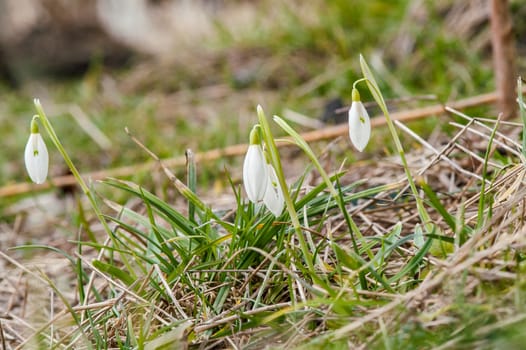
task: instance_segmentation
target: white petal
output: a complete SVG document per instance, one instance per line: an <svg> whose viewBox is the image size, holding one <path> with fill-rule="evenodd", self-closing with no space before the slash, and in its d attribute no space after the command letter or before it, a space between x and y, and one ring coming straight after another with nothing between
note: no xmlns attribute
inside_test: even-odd
<svg viewBox="0 0 526 350"><path fill-rule="evenodd" d="M27 171L32 181L38 184L44 183L46 179L48 171L49 162L49 158L47 149L45 144L40 134L38 133L32 133L30 136L25 148L25 163Z"/></svg>
<svg viewBox="0 0 526 350"><path fill-rule="evenodd" d="M352 142L355 147L360 151L364 150L370 138L371 130L370 119L366 110L362 103L360 101L356 101L352 103L352 104L348 114L349 118L349 135Z"/></svg>
<svg viewBox="0 0 526 350"><path fill-rule="evenodd" d="M272 212L274 216L278 216L282 213L284 206L284 198L281 186L280 185L274 168L269 164L267 164L268 168L268 174L269 179L263 201L267 208Z"/></svg>
<svg viewBox="0 0 526 350"><path fill-rule="evenodd" d="M268 180L266 161L263 151L260 145L253 144L249 146L244 162L243 169L243 181L245 190L250 201L256 203L262 200L265 194Z"/></svg>

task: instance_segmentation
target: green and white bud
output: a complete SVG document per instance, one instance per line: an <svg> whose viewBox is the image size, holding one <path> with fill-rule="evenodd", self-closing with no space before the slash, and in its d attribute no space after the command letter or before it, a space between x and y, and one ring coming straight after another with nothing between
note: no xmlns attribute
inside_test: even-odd
<svg viewBox="0 0 526 350"><path fill-rule="evenodd" d="M38 124L35 116L31 123L31 133L25 148L25 152L24 156L26 169L32 181L37 184L41 184L46 181L49 164L49 158L47 148L39 131Z"/></svg>
<svg viewBox="0 0 526 350"><path fill-rule="evenodd" d="M360 95L357 89L353 87L352 94L352 102L351 107L348 113L349 130L349 134L351 141L358 151L363 151L367 145L370 138L371 130L370 118L363 104L360 99Z"/></svg>
<svg viewBox="0 0 526 350"><path fill-rule="evenodd" d="M250 201L257 203L263 200L264 198L267 187L268 177L269 179L268 173L267 164L259 136L259 125L255 125L251 131L250 136L250 143L244 160L243 171L243 181L245 190Z"/></svg>
<svg viewBox="0 0 526 350"><path fill-rule="evenodd" d="M267 163L268 171L268 178L267 187L264 196L263 201L268 210L275 216L278 217L282 213L284 206L284 197L283 192L279 183L275 169L271 165Z"/></svg>

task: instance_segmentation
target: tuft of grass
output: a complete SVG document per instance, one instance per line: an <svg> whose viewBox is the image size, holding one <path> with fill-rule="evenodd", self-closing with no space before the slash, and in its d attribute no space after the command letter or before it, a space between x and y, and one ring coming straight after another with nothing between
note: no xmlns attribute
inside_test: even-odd
<svg viewBox="0 0 526 350"><path fill-rule="evenodd" d="M513 142L499 131L499 121L488 124L460 113L468 122L448 148L460 145L471 131L486 142L480 157L471 152L463 157L475 157L480 164L473 172L458 172L459 155L448 159L446 150L434 153L416 180L409 162L411 153L405 155L393 123L390 130L402 160L404 178L376 186L367 186L367 179L345 184L345 171L329 175L312 149L283 118L272 118L312 162L290 188L282 173L279 154L266 117L259 107L258 115L267 148L287 197L287 210L277 218L263 207L244 200L239 186L231 183L236 205L227 213L219 213L198 196L196 165L191 151L187 151L186 183L164 165L161 160L135 137L130 138L157 162L171 184L185 202L184 206L176 207L136 182L114 179L103 180L97 188L112 188L136 203L132 206L98 195L108 212L101 214L101 203L91 197L90 203L106 229L105 236L88 235L89 240L78 239L76 257L53 248L68 259L76 276L77 303L73 304L51 279L44 275L41 279L50 285L64 307L61 315L71 320L66 326L54 320L37 329L26 341L37 341L55 348L72 347L160 348L167 346L258 348L262 346L310 348L320 347L335 348L356 346L380 348L446 348L454 346L487 346L504 343L513 346L515 333L526 317L520 306L523 292L521 280L524 240L522 215L524 208L522 181L525 173L522 163L501 164L504 158L493 156L496 145ZM471 186L476 190L448 194L453 200L440 196L432 179L438 158L443 160L443 170L454 176L472 176ZM387 106L367 64L363 63L365 76L388 119ZM305 179L316 172L322 179L313 186L306 186ZM54 131L38 103L37 109L46 129ZM520 145L514 142L509 148L517 160L521 158ZM56 134L50 132L55 144L65 154ZM87 197L95 193L82 182ZM43 247L27 245L18 249L34 249ZM92 249L90 259L84 252Z"/></svg>
<svg viewBox="0 0 526 350"><path fill-rule="evenodd" d="M288 193L288 210L278 217L244 199L234 165L222 163L224 171L218 175L218 164L206 165L210 170L197 169L189 151L187 169L177 172L164 166L159 158L183 153L187 148L200 149L242 141L248 121L232 117L228 104L210 112L216 101L242 91L250 95L233 99L242 109L261 98L271 100L271 110L279 110L281 105L318 110L323 99L332 95L347 96L359 66L347 58L359 46L366 52L390 39L389 29L378 35L379 24L389 28L401 18L410 2L390 3L339 0L325 4L319 0L304 5L306 12L324 5L323 17L308 18L293 5L281 3L270 27L260 15L259 31L246 31L246 37L233 37L223 27L224 43L259 49L267 63L254 81L238 82L231 66L225 66L232 85L209 90L196 73L187 71L196 100L186 95L184 83L169 80L164 91L182 105L197 105L188 115L158 104L157 96L143 97L142 92L123 97L118 106L100 102L90 74L81 83L57 87L59 100L75 100L124 151L109 153L109 165L153 158L166 177L163 182L140 178L112 179L84 186L96 216L80 198L69 250L29 244L17 248L30 255L41 249L68 260L68 283L31 271L0 251L0 256L31 278L38 279L53 291L50 320L33 328L20 321L24 336L8 320L0 322L1 339L14 339L21 346L35 342L49 348L111 348L134 349L177 348L388 348L520 348L526 315L524 311L524 158L520 143L506 135L505 127L518 125L453 112L452 135L430 151L407 145L409 137L398 139L397 123L388 125L396 146L386 145L387 153L403 157L386 157L337 166L333 159L302 140L292 123L277 116L265 129L268 146L283 129L306 157L302 172L286 178L280 170L280 180ZM402 65L372 86L371 92L388 118L387 105L381 93L396 94L395 76L411 91L429 90L442 96L472 92L489 73L474 54L451 39L433 36L441 52L429 47L407 62L417 61L425 74L417 76ZM104 160L87 157L102 152L85 134L71 133L61 119L52 120L63 143L71 146L72 163L97 167L105 165ZM230 184L231 204L227 210L217 210L209 179L219 178ZM450 86L449 82L466 59L476 74ZM120 130L124 125L115 115L127 116L128 126L154 153ZM28 106L11 95L10 112L29 114ZM294 68L310 62L302 75L275 63L290 57ZM269 147L274 165L296 158ZM197 119L206 112L219 119L205 123ZM374 81L370 68L362 63L369 84ZM454 65L442 50L454 50ZM421 32L416 41L425 43L429 33ZM280 89L280 99L270 96L273 89ZM422 139L413 136L412 146L422 143ZM240 114L255 117L246 108ZM292 58L292 52L309 52ZM169 119L179 113L185 118Z"/></svg>

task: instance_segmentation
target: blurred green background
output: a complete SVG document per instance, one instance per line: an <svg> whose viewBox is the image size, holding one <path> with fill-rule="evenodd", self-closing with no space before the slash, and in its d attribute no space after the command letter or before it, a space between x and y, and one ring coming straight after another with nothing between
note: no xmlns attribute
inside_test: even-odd
<svg viewBox="0 0 526 350"><path fill-rule="evenodd" d="M254 106L260 102L268 112L282 115L287 108L321 122L345 121L345 113L334 116L333 109L350 104L351 85L359 77L358 54L364 54L377 74L386 98L410 98L406 104L393 104L393 111L485 93L494 89L487 1L426 1L420 0L386 1L373 0L253 1L72 1L67 4L57 1L27 3L4 0L0 2L2 29L0 52L2 79L0 85L0 107L2 150L0 154L0 184L5 185L27 180L22 159L22 153L28 134L34 96L40 98L65 146L82 173L141 163L149 157L135 145L124 131L125 126L162 158L182 155L187 147L197 151L246 142L249 128L255 120ZM522 1L510 1L511 11L514 20L519 72L525 72L526 28L523 20L526 8ZM51 176L63 175L67 170L55 150L51 149ZM222 160L209 165L215 170L210 173L203 171L201 179L207 181L230 160ZM436 121L420 123L424 135L437 125ZM420 95L434 95L437 101L419 100ZM362 100L370 100L364 90Z"/></svg>

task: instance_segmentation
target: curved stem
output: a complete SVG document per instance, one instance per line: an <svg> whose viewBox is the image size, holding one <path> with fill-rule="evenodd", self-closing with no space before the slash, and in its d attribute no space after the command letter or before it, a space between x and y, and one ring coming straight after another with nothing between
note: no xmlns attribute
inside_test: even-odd
<svg viewBox="0 0 526 350"><path fill-rule="evenodd" d="M334 199L342 212L346 212L345 204L328 175L322 166L314 153L306 141L287 123L281 118L277 116L274 116L274 121L286 132L290 135L295 142L297 146L301 148L306 155L307 155L314 165L327 186L328 189ZM359 252L354 235L361 241L363 247L367 247L362 234L358 227L350 215L345 215L351 230L351 236L355 252L359 255ZM374 256L370 249L366 248L367 255L372 259Z"/></svg>
<svg viewBox="0 0 526 350"><path fill-rule="evenodd" d="M402 163L409 185L416 202L417 207L420 217L428 232L432 232L431 222L430 218L424 207L422 199L419 195L406 159L404 150L395 127L384 100L381 92L364 58L360 54L360 62L364 78L360 79L360 81L365 81L374 98L380 107L386 119L387 125Z"/></svg>
<svg viewBox="0 0 526 350"><path fill-rule="evenodd" d="M55 131L45 113L39 100L35 98L34 102L38 115L33 117L33 119L38 118L55 146L66 163L69 169L84 193L87 196L92 208L103 227L105 231L111 239L115 246L117 244L112 231L106 221L106 220L99 207L94 196L89 187L81 176L80 173L67 153ZM123 256L124 263L127 259Z"/></svg>
<svg viewBox="0 0 526 350"><path fill-rule="evenodd" d="M316 276L311 254L308 248L295 207L290 194L283 172L280 156L270 129L267 119L261 106L257 105L257 113L263 136L269 155L271 164L274 168L280 185L281 186L286 207L291 219L292 224L298 238L299 244L311 276Z"/></svg>
<svg viewBox="0 0 526 350"><path fill-rule="evenodd" d="M353 89L356 89L356 85L359 83L366 81L367 81L367 78L361 78L357 80L353 83L353 86L352 84Z"/></svg>

